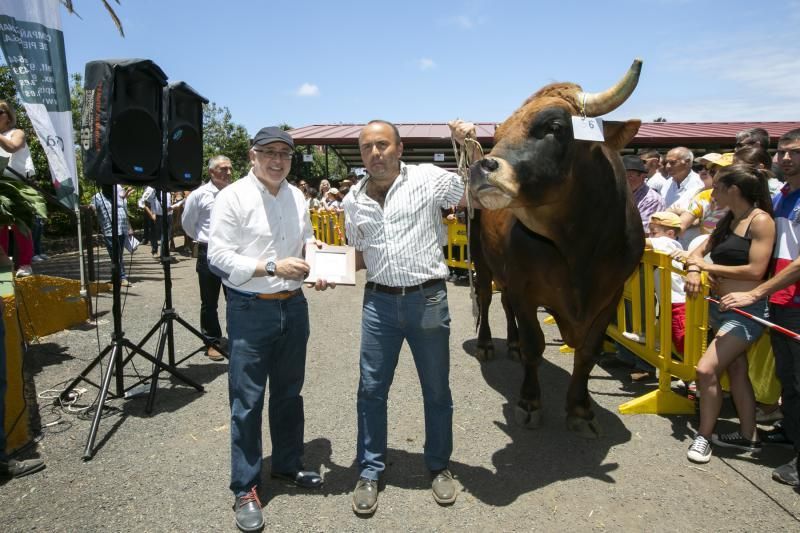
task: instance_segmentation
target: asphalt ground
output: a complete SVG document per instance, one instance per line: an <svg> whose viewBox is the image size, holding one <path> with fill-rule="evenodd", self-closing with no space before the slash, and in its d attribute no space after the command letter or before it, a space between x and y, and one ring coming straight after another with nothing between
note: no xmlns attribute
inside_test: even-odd
<svg viewBox="0 0 800 533"><path fill-rule="evenodd" d="M689 464L685 455L698 422L695 416L618 415L617 406L656 387L631 383L624 372L595 367L589 384L604 437L588 441L566 430L564 408L572 356L561 354L557 327L543 325L547 343L541 374L544 420L540 430L522 429L513 423L513 407L523 378L519 363L506 358L504 317L498 300L491 311L497 358L483 365L474 358L475 338L469 287L448 282L451 317L451 382L454 400L454 449L451 468L462 487L456 504L442 508L433 501L422 457L424 437L421 393L409 350L404 346L389 401L389 463L376 514L369 519L353 515L350 496L359 472L354 464L360 320L364 275L359 273L357 285L318 293L307 290L312 324L305 386L306 466L324 473L323 489L305 492L269 478L269 436L264 424L265 468L261 492L268 531L559 531L563 530L684 531L787 531L800 529L800 494L770 479L772 469L792 458L791 450L770 447L753 457L717 449L708 465ZM91 422L80 409L94 402L98 390L92 386L69 408L54 407L52 398L83 371L112 338L111 296L103 293L96 300L97 321L34 340L26 356L26 371L32 375L38 404L31 407L44 429L22 457L41 456L48 465L44 471L24 478L0 481L0 530L6 532L41 531L92 532L235 531L229 482L229 425L226 362L212 363L200 351L179 365L180 370L204 386L202 394L175 378L161 374L152 414L145 413L146 396L108 401L98 428L96 456L89 461L82 460ZM129 275L135 286L123 292L125 337L136 343L158 322L165 296L162 268L143 246L134 255ZM199 301L193 259L182 256L171 268L174 306L180 317L199 328ZM76 254L62 254L33 267L36 273L77 277ZM200 341L178 324L174 335L177 360L200 350ZM126 387L150 373L150 364L138 355L124 369ZM736 430L735 413L727 401L717 431ZM101 279L109 278L106 251L99 250ZM99 367L87 376L100 383ZM155 352L156 336L144 347Z"/></svg>

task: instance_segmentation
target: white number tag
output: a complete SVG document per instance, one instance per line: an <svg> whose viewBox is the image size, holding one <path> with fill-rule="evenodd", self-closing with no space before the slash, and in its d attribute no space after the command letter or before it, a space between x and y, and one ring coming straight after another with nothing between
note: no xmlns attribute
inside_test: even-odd
<svg viewBox="0 0 800 533"><path fill-rule="evenodd" d="M604 141L602 118L572 116L572 123L575 140L601 141L600 142Z"/></svg>

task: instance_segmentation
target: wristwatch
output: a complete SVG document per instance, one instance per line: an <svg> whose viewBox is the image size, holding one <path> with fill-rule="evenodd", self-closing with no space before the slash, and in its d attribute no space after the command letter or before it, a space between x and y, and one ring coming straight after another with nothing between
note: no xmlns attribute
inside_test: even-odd
<svg viewBox="0 0 800 533"><path fill-rule="evenodd" d="M265 264L265 269L267 276L275 276L276 272L276 266L275 262L271 261L270 261Z"/></svg>

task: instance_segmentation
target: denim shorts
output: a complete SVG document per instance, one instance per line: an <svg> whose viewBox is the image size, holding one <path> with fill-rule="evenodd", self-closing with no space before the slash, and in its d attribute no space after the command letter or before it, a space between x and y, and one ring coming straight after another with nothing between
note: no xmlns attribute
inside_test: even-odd
<svg viewBox="0 0 800 533"><path fill-rule="evenodd" d="M730 332L737 337L751 343L756 341L764 331L765 326L753 320L731 310L724 311L720 311L718 305L714 303L709 303L709 324L715 331L717 335L722 335ZM756 302L748 306L742 307L741 310L757 317L765 319L769 319L767 300L765 299Z"/></svg>

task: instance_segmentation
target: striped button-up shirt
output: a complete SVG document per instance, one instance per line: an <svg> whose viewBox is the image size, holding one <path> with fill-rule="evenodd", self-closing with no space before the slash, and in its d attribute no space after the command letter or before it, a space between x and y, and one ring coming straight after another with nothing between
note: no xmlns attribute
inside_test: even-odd
<svg viewBox="0 0 800 533"><path fill-rule="evenodd" d="M91 203L97 215L101 231L104 236L112 237L112 206L111 201L102 194L102 192L98 192L94 196ZM117 219L117 228L119 237L128 235L128 219L126 207L127 203L126 199L118 196L117 201L118 208Z"/></svg>
<svg viewBox="0 0 800 533"><path fill-rule="evenodd" d="M395 287L404 287L417 285L432 279L444 279L449 273L439 241L439 227L442 223L441 209L457 205L463 196L464 186L459 176L433 165L406 165L401 163L400 173L387 193L383 207L367 195L366 189L369 178L362 181L351 190L344 201L348 242L363 254L367 270L367 281Z"/></svg>

